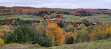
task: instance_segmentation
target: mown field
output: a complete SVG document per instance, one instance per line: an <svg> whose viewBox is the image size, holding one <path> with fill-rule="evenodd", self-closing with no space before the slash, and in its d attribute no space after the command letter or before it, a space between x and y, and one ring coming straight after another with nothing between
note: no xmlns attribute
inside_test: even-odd
<svg viewBox="0 0 111 49"><path fill-rule="evenodd" d="M61 46L58 46L46 48L29 48L32 49L111 49L111 39L107 39L105 40L100 40L93 42L86 42L74 44L70 44L69 46L69 44Z"/></svg>

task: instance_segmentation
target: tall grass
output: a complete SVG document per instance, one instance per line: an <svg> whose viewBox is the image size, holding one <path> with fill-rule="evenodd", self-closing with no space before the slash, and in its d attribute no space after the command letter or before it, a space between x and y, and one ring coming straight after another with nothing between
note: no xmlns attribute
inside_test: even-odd
<svg viewBox="0 0 111 49"><path fill-rule="evenodd" d="M46 48L38 48L39 49L111 49L111 40L107 39L108 40L100 40L93 42L87 42L74 44L67 45L59 46L52 47ZM36 48L32 48L32 49L36 49Z"/></svg>

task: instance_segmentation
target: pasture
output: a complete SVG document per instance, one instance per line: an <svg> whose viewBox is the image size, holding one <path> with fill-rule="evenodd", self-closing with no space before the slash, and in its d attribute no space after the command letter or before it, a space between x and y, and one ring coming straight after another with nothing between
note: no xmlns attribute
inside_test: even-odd
<svg viewBox="0 0 111 49"><path fill-rule="evenodd" d="M78 22L83 20L85 18L91 21L96 22L102 22L107 24L111 24L111 20L110 22L111 18L111 16L107 15L99 14L100 15L89 16L85 16L83 17L70 15L64 15L63 18L64 16L63 21L68 22L78 21Z"/></svg>

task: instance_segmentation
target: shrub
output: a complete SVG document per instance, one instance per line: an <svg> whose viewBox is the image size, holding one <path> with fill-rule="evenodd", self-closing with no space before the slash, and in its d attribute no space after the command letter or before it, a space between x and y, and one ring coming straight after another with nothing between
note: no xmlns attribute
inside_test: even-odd
<svg viewBox="0 0 111 49"><path fill-rule="evenodd" d="M38 44L33 44L34 47L42 47Z"/></svg>
<svg viewBox="0 0 111 49"><path fill-rule="evenodd" d="M56 13L52 13L51 16L51 18L55 18L56 17Z"/></svg>
<svg viewBox="0 0 111 49"><path fill-rule="evenodd" d="M31 41L33 41L35 36L35 31L31 29L26 26L22 25L23 26L18 26L15 30L14 28L13 34L7 35L5 38L5 43L23 43Z"/></svg>
<svg viewBox="0 0 111 49"><path fill-rule="evenodd" d="M49 47L53 46L53 42L51 37L47 36L42 36L39 34L37 34L37 38L36 38L35 42L44 47Z"/></svg>
<svg viewBox="0 0 111 49"><path fill-rule="evenodd" d="M8 46L23 46L23 44L14 43L3 45L7 47Z"/></svg>
<svg viewBox="0 0 111 49"><path fill-rule="evenodd" d="M9 18L4 18L4 20L9 20Z"/></svg>
<svg viewBox="0 0 111 49"><path fill-rule="evenodd" d="M111 38L111 24L106 30L105 35L106 33L107 38Z"/></svg>
<svg viewBox="0 0 111 49"><path fill-rule="evenodd" d="M77 23L77 21L73 21L73 25L74 27Z"/></svg>
<svg viewBox="0 0 111 49"><path fill-rule="evenodd" d="M65 41L67 41L70 37L74 37L73 36L72 32L67 32L63 35L65 36Z"/></svg>
<svg viewBox="0 0 111 49"><path fill-rule="evenodd" d="M2 25L1 27L0 25L0 36L3 40L5 36L6 38L6 36L9 32L12 33L14 31L8 28L10 28L10 27L6 25Z"/></svg>
<svg viewBox="0 0 111 49"><path fill-rule="evenodd" d="M88 42L90 37L87 30L86 29L85 27L84 29L78 30L74 30L74 38L75 42Z"/></svg>
<svg viewBox="0 0 111 49"><path fill-rule="evenodd" d="M4 44L4 40L0 38L0 46L3 46Z"/></svg>
<svg viewBox="0 0 111 49"><path fill-rule="evenodd" d="M65 29L66 32L74 31L74 26L72 25L68 25Z"/></svg>
<svg viewBox="0 0 111 49"><path fill-rule="evenodd" d="M91 41L100 40L101 39L105 39L106 37L106 32L105 34L106 30L106 25L102 24L103 25L98 25L93 27L94 30L93 31L91 34Z"/></svg>
<svg viewBox="0 0 111 49"><path fill-rule="evenodd" d="M46 31L45 27L41 21L39 24L39 27L38 25L36 29L37 31L37 32L41 34L42 35L40 36L45 35L45 29Z"/></svg>
<svg viewBox="0 0 111 49"><path fill-rule="evenodd" d="M63 28L65 25L63 21L61 21L57 23L60 28Z"/></svg>
<svg viewBox="0 0 111 49"><path fill-rule="evenodd" d="M73 44L74 40L74 38L73 37L69 37L69 39L64 43L69 44Z"/></svg>
<svg viewBox="0 0 111 49"><path fill-rule="evenodd" d="M53 46L52 40L53 39L45 34L47 32L44 30L47 30L43 27L45 27L43 23L41 21L40 23L36 28L36 32L37 30L36 34L37 34L34 41L36 42L34 43L37 43L42 46L46 47L50 47Z"/></svg>

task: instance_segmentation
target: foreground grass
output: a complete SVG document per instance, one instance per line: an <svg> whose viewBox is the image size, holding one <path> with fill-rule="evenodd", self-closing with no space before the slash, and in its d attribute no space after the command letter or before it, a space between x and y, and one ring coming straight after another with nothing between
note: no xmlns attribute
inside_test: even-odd
<svg viewBox="0 0 111 49"><path fill-rule="evenodd" d="M65 44L61 46L57 46L49 47L35 47L32 45L26 43L26 44L22 45L18 46L20 45L16 46L18 44L14 45L14 44L10 46L4 47L5 46L1 47L0 48L1 49L111 49L111 39L106 39L104 40L99 40L92 42L85 42L72 44Z"/></svg>
<svg viewBox="0 0 111 49"><path fill-rule="evenodd" d="M39 49L111 49L111 42L98 43L91 42L87 43L88 42L84 43L81 43L69 45L58 46L46 48L37 48ZM32 48L35 49L36 49L36 48Z"/></svg>
<svg viewBox="0 0 111 49"><path fill-rule="evenodd" d="M65 45L61 46L57 46L46 48L36 48L39 49L111 49L111 40L107 39L108 40L101 40L93 42L87 42L74 44ZM32 49L37 49L35 48L29 48Z"/></svg>

